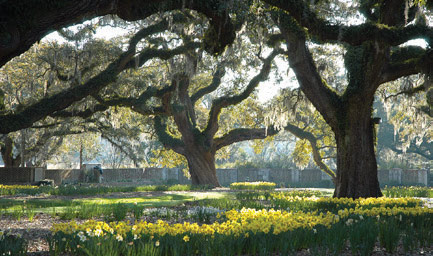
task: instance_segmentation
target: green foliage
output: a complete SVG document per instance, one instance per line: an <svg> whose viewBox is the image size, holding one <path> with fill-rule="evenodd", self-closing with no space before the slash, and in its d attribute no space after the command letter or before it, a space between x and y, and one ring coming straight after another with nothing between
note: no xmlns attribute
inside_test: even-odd
<svg viewBox="0 0 433 256"><path fill-rule="evenodd" d="M95 219L103 218L107 221L124 221L133 214L136 221L144 214L148 218L162 219L172 222L196 221L209 224L214 222L221 223L227 220L222 210L241 209L246 206L258 209L271 209L273 215L279 210L290 210L294 214L300 211L321 216L330 212L330 218L335 221L329 226L318 225L308 221L308 226L300 227L284 232L275 234L272 229L265 232L266 220L256 232L251 231L241 235L215 233L207 235L196 232L174 235L144 234L135 237L130 229L122 228L123 223L116 222L112 225L118 225L117 231L112 234L107 230L103 237L96 234L76 231L72 234L57 232L50 234L47 238L51 255L61 255L65 253L73 255L173 255L177 253L184 255L248 255L291 254L307 248L315 255L339 255L346 247L348 240L353 254L368 255L377 242L389 253L394 253L397 245L401 243L407 254L420 247L428 247L433 243L432 232L432 212L420 213L420 201L412 198L392 199L385 198L360 200L327 198L319 191L306 190L275 193L269 191L253 192L227 193L224 198L212 199L207 192L202 196L208 199L191 201L175 208L152 208L144 210L142 202L130 203L141 198L119 198L115 200L101 198L101 205L90 199L83 199L83 204L74 206L74 217L80 215L84 218ZM32 205L39 200L26 201L25 206ZM9 246L14 242L0 243L0 247ZM11 254L25 255L26 247L21 254L17 252ZM372 212L366 213L358 213L367 209ZM380 213L373 213L379 209L385 210ZM117 232L125 232L121 237ZM66 204L65 199L58 203ZM174 200L174 195L169 199Z"/></svg>
<svg viewBox="0 0 433 256"><path fill-rule="evenodd" d="M123 204L119 203L115 204L113 204L112 207L113 216L112 216L114 221L120 221L124 220L128 212L128 208Z"/></svg>
<svg viewBox="0 0 433 256"><path fill-rule="evenodd" d="M391 216L393 217L383 218L381 219L378 224L379 232L379 241L382 247L384 247L388 253L394 253L398 245L400 238L401 226L400 228L398 222L400 221L396 220L396 216Z"/></svg>
<svg viewBox="0 0 433 256"><path fill-rule="evenodd" d="M141 206L137 204L134 204L133 208L132 206L132 212L134 216L135 219L138 220L143 216L144 206Z"/></svg>
<svg viewBox="0 0 433 256"><path fill-rule="evenodd" d="M368 203L364 205L365 209L378 210L377 204L382 204L379 208L388 210L377 216L373 213L365 214L349 214L360 206L344 203L346 215L339 212L331 215L336 221L327 226L308 223L309 227L300 227L279 233L273 233L272 230L264 231L266 227L266 222L256 231L247 231L244 235L223 234L216 232L210 235L198 232L190 232L173 235L153 233L143 233L139 236L134 236L130 230L122 228L123 223L113 223L121 228L113 234L108 232L102 237L76 232L70 235L59 231L48 237L50 251L55 251L56 255L68 251L73 255L78 255L88 251L99 256L100 252L122 254L126 248L133 256L139 244L141 248L147 245L154 249L151 253L157 253L163 255L174 255L178 252L182 255L243 255L292 254L308 248L313 255L338 255L344 251L349 240L352 254L363 255L370 255L377 241L390 253L394 252L401 240L407 253L411 253L416 246L429 246L433 242L431 237L432 231L431 213L426 212L420 215L408 213L413 206L405 205L403 212L396 214L392 212L391 207L380 203L382 199L374 199L372 206ZM222 206L235 205L231 202L239 200L227 199L223 202L219 199L213 200L209 199L195 202L204 206L199 208L192 207L188 210L196 212L189 215L192 219L201 223L208 223L214 216L210 210L218 212L208 204L218 204ZM186 217L179 208L175 211L165 208L155 210L150 216L172 220L182 216L183 221ZM322 215L313 208L304 208L305 212L315 212ZM306 202L301 198L293 198L293 202ZM336 205L344 201L340 199L332 199ZM220 217L217 224L226 221L226 217ZM128 231L121 236L116 233ZM397 201L403 203L406 199ZM99 246L104 248L96 248L95 244ZM306 196L308 191L304 192Z"/></svg>
<svg viewBox="0 0 433 256"><path fill-rule="evenodd" d="M0 255L17 255L22 256L27 255L27 243L25 239L20 236L15 235L7 234L6 235L4 231L0 231Z"/></svg>
<svg viewBox="0 0 433 256"><path fill-rule="evenodd" d="M408 187L398 186L396 187L387 187L383 190L383 194L387 197L391 198L410 197L428 197L432 198L433 196L433 189L428 187Z"/></svg>
<svg viewBox="0 0 433 256"><path fill-rule="evenodd" d="M369 217L370 218L364 218L361 220L355 220L354 222L352 218L353 223L349 225L349 239L351 247L352 254L359 254L362 256L367 256L371 254L374 248L378 234L378 230L377 225L373 218Z"/></svg>

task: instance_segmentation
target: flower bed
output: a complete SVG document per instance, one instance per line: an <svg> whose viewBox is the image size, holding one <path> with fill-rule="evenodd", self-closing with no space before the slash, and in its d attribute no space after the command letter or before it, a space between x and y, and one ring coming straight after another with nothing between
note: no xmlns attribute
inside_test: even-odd
<svg viewBox="0 0 433 256"><path fill-rule="evenodd" d="M76 255L103 255L107 253L125 255L221 255L254 254L267 255L275 252L285 254L307 248L318 253L339 253L348 242L354 254L368 255L373 249L377 241L389 252L393 252L399 243L403 244L405 251L409 252L420 246L431 246L433 242L433 209L419 207L418 201L409 198L399 199L325 199L309 198L313 202L320 202L349 207L341 208L336 212L268 210L243 209L239 211L231 210L221 214L215 223L202 225L187 222L171 224L161 220L156 223L138 222L132 224L127 222L108 222L88 221L80 225L74 222L53 225L53 235L48 239L52 256L67 252Z"/></svg>

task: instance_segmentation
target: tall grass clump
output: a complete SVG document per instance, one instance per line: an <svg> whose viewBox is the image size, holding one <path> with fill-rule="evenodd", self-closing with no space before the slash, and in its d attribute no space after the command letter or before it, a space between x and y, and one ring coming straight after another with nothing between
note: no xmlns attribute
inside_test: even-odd
<svg viewBox="0 0 433 256"><path fill-rule="evenodd" d="M383 194L387 197L391 198L410 197L433 197L433 188L416 186L407 187L401 186L399 186L387 187L387 185L383 191Z"/></svg>

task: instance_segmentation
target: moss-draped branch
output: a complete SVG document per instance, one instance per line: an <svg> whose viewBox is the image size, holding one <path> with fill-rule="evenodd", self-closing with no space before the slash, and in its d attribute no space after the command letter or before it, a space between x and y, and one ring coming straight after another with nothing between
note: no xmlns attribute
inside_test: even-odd
<svg viewBox="0 0 433 256"><path fill-rule="evenodd" d="M332 88L328 86L319 73L316 66L311 53L306 44L306 39L303 34L299 34L299 28L294 30L293 28L287 27L287 23L294 24L293 19L288 14L281 12L274 12L272 18L280 29L285 39L287 47L287 55L290 67L294 70L300 87L304 93L312 102L318 111L323 115L325 120L332 126L338 126L337 115L338 110L341 105L341 99L337 93Z"/></svg>
<svg viewBox="0 0 433 256"><path fill-rule="evenodd" d="M227 9L218 7L225 4L227 0L127 0L59 0L55 1L49 0L17 1L13 0L0 1L0 15L2 23L0 27L0 67L16 56L28 50L35 42L39 41L46 35L51 32L62 28L66 26L82 22L93 18L110 14L118 15L122 19L129 21L142 20L154 14L166 11L185 9L189 9L197 11L208 17L210 26L209 26L206 39L204 38L205 49L212 54L218 54L222 52L226 46L232 43L235 37L235 29L229 16Z"/></svg>
<svg viewBox="0 0 433 256"><path fill-rule="evenodd" d="M89 95L96 94L103 88L111 83L115 82L119 73L127 69L137 67L137 62L141 65L153 58L169 59L174 56L199 47L201 43L195 42L191 42L172 49L145 49L139 53L140 60L136 61L136 57L134 57L136 46L141 39L153 33L164 31L164 26L153 25L142 29L134 36L131 39L128 49L102 71L81 85L75 86L46 98L42 99L36 103L29 106L20 112L16 113L0 115L0 133L6 133L30 127L35 122L58 111L65 109L73 104L73 103L83 99ZM83 116L91 113L88 110L86 113L82 112ZM70 115L67 112L63 112L63 115Z"/></svg>
<svg viewBox="0 0 433 256"><path fill-rule="evenodd" d="M181 139L175 138L167 132L167 124L164 122L163 117L157 115L157 116L154 117L154 128L160 142L166 147L180 154L185 154L184 148L185 146L184 142Z"/></svg>
<svg viewBox="0 0 433 256"><path fill-rule="evenodd" d="M391 52L390 60L384 68L381 75L380 80L380 84L384 83L396 80L396 79L420 73L425 73L427 74L431 72L431 68L433 64L433 51L419 47L415 46L408 46L396 49Z"/></svg>

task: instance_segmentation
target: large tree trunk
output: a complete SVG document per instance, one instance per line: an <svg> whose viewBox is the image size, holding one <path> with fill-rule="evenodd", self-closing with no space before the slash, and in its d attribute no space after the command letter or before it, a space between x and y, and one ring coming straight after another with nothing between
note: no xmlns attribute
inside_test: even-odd
<svg viewBox="0 0 433 256"><path fill-rule="evenodd" d="M334 197L346 197L350 198L369 197L378 197L382 196L378 180L378 175L374 144L375 139L374 131L375 127L371 115L371 106L356 104L351 105L345 115L341 116L340 127L335 129L335 133L337 146L337 172L336 185Z"/></svg>
<svg viewBox="0 0 433 256"><path fill-rule="evenodd" d="M209 185L212 187L219 187L220 184L216 175L215 160L215 153L209 152L210 151L201 150L200 147L194 147L194 148L187 150L185 156L187 160L188 164L189 172L191 176L192 184L195 185Z"/></svg>

